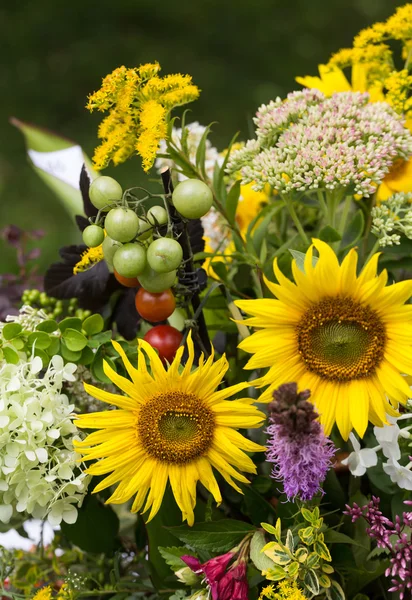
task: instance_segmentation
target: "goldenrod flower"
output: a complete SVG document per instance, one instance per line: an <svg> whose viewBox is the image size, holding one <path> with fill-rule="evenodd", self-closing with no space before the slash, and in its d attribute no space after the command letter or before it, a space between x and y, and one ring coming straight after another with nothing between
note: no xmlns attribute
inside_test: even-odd
<svg viewBox="0 0 412 600"><path fill-rule="evenodd" d="M263 588L261 593L258 600L265 600L263 599L274 600L305 600L306 596L298 586L298 584L294 581L290 581L285 580L278 582L276 590L274 585L270 585Z"/></svg>
<svg viewBox="0 0 412 600"><path fill-rule="evenodd" d="M85 271L89 269L102 260L103 260L103 253L102 244L94 248L89 248L81 254L81 259L73 266L73 274L77 274Z"/></svg>
<svg viewBox="0 0 412 600"><path fill-rule="evenodd" d="M51 600L52 596L52 590L50 586L47 586L42 588L33 596L32 600Z"/></svg>
<svg viewBox="0 0 412 600"><path fill-rule="evenodd" d="M335 420L343 438L347 439L353 426L362 438L370 420L377 427L387 423L387 415L396 416L398 403L405 403L410 394L410 389L403 374L412 375L412 305L403 305L412 294L412 279L386 287L388 276L386 270L377 275L378 253L367 263L358 277L356 273L357 252L352 248L340 266L334 252L327 244L319 240L314 240L306 255L303 272L293 260L292 267L295 284L286 278L279 269L275 259L274 270L278 283L265 282L277 299L264 299L237 301L237 306L252 316L244 322L258 330L240 343L240 348L254 354L245 367L251 369L269 367L269 371L254 383L259 386L269 386L259 400L269 402L275 389L287 382L296 381L301 389L310 389L326 435L330 435ZM313 265L313 248L319 251L319 260Z"/></svg>
<svg viewBox="0 0 412 600"><path fill-rule="evenodd" d="M226 400L249 385L245 382L217 391L228 368L225 356L214 362L213 354L206 362L202 356L198 366L193 372L194 349L190 334L187 341L188 359L184 367L179 371L184 348L179 349L173 362L168 369L164 367L154 349L145 341L139 340L138 368L133 367L119 344L113 341L114 347L121 356L131 380L120 376L106 362L103 369L106 375L125 395L115 395L85 383L85 389L91 396L118 407L118 410L80 415L76 423L79 428L98 429L76 445L77 450L85 455L84 460L98 460L87 471L92 475L110 474L94 488L95 493L117 483L117 488L107 502L121 504L135 496L131 512L145 512L150 509L149 521L155 516L161 505L168 480L177 503L189 525L193 525L196 500L196 485L199 480L210 492L217 503L221 503L221 494L212 469L213 466L231 486L241 492L234 480L248 484L247 478L239 472L255 473L254 463L244 452L264 451L263 447L247 439L237 432L237 428L255 428L260 427L265 415L256 409L251 399ZM150 361L151 375L146 368L145 354Z"/></svg>
<svg viewBox="0 0 412 600"><path fill-rule="evenodd" d="M150 169L155 159L160 140L166 136L168 115L173 108L195 100L199 94L199 89L193 84L190 76L178 74L159 77L160 65L156 63L149 63L130 70L123 66L116 69L104 78L100 89L89 96L87 107L89 110L110 111L109 115L100 124L97 135L104 141L95 151L93 159L95 167L100 170L106 168L111 160L116 166L137 152L143 159L143 167L145 171Z"/></svg>

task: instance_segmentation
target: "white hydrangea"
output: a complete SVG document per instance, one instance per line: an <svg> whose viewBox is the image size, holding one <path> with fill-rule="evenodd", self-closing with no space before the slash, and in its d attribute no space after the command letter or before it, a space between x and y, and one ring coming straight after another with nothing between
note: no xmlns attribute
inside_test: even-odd
<svg viewBox="0 0 412 600"><path fill-rule="evenodd" d="M196 152L202 137L206 130L205 126L199 124L199 122L194 122L186 125L185 129L187 133L187 144L190 163L191 162L195 167L196 163ZM219 153L217 149L211 144L210 140L206 140L205 169L207 177L212 180L216 163L220 166L223 162L224 158ZM163 171L166 167L173 168L176 166L172 160L160 157L156 159L155 166L159 173ZM174 144L177 148L181 149L182 128L173 128L171 137ZM163 154L167 153L167 145L165 140L161 140L158 153ZM178 179L181 181L188 178L181 173L177 172Z"/></svg>
<svg viewBox="0 0 412 600"><path fill-rule="evenodd" d="M81 504L87 489L88 478L76 461L79 457L73 450L73 441L79 438L77 429L72 420L74 407L62 390L63 382L74 380L76 365L69 363L65 365L63 359L57 355L52 358L46 372L42 374L43 365L39 357L28 358L22 353L18 364L0 362L0 521L7 523L11 518L14 511L23 512L36 518L47 518L52 525L58 525L63 520L68 523L74 523L77 518L77 506Z"/></svg>

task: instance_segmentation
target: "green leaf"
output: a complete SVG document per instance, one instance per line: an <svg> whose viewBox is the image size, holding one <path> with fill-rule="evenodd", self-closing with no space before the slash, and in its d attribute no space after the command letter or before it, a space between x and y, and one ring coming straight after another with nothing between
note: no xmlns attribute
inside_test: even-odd
<svg viewBox="0 0 412 600"><path fill-rule="evenodd" d="M19 360L19 356L17 352L12 348L8 346L4 346L3 349L3 356L7 363L14 364L18 364Z"/></svg>
<svg viewBox="0 0 412 600"><path fill-rule="evenodd" d="M29 335L27 343L30 347L35 345L35 348L43 349L47 349L50 345L52 341L50 337L47 333L39 331L35 331Z"/></svg>
<svg viewBox="0 0 412 600"><path fill-rule="evenodd" d="M5 340L10 340L17 336L22 330L22 328L21 324L17 323L8 323L3 327L2 331L2 335Z"/></svg>
<svg viewBox="0 0 412 600"><path fill-rule="evenodd" d="M87 166L90 173L95 174L93 170L91 162L85 153L80 149L76 148L76 144L69 140L44 129L36 127L13 118L10 122L23 132L28 150L32 150L43 153L50 153L71 148L76 157L79 167L82 160ZM80 190L61 179L58 175L58 170L63 162L65 166L70 163L57 155L50 155L44 157L52 168L54 174L47 172L30 161L35 171L44 182L57 196L69 214L73 219L75 215L83 212L83 204ZM54 169L54 161L57 168ZM78 176L80 177L80 168Z"/></svg>
<svg viewBox="0 0 412 600"><path fill-rule="evenodd" d="M105 383L111 383L111 381L105 374L103 368L103 359L116 371L116 366L112 359L109 358L105 353L104 347L101 347L96 353L94 357L93 363L91 365L91 370L94 377L99 381Z"/></svg>
<svg viewBox="0 0 412 600"><path fill-rule="evenodd" d="M291 530L287 530L286 541L286 546L291 553L295 552L294 551L295 546L293 534Z"/></svg>
<svg viewBox="0 0 412 600"><path fill-rule="evenodd" d="M305 520L311 523L315 523L313 522L316 521L316 519L310 510L306 508L302 507L301 509L301 513Z"/></svg>
<svg viewBox="0 0 412 600"><path fill-rule="evenodd" d="M304 263L306 255L302 252L290 249L289 250L296 262L297 267L304 273ZM313 256L312 259L312 266L314 267L319 259L315 256Z"/></svg>
<svg viewBox="0 0 412 600"><path fill-rule="evenodd" d="M16 337L11 340L11 343L15 349L19 351L22 350L25 346L25 341L20 337Z"/></svg>
<svg viewBox="0 0 412 600"><path fill-rule="evenodd" d="M288 572L288 576L293 577L294 577L298 574L299 568L299 563L297 562L292 562L288 568L287 571Z"/></svg>
<svg viewBox="0 0 412 600"><path fill-rule="evenodd" d="M95 335L90 339L88 343L89 347L94 348L98 348L103 345L111 341L113 335L111 331L105 331Z"/></svg>
<svg viewBox="0 0 412 600"><path fill-rule="evenodd" d="M47 349L47 353L50 357L59 354L60 346L60 338L56 336L50 336L51 341L50 345Z"/></svg>
<svg viewBox="0 0 412 600"><path fill-rule="evenodd" d="M328 598L330 598L330 600L345 600L345 594L340 584L333 580L331 583L331 587L325 590L327 594Z"/></svg>
<svg viewBox="0 0 412 600"><path fill-rule="evenodd" d="M41 331L48 333L52 333L58 329L58 325L56 321L52 319L48 319L39 323L36 327L36 330Z"/></svg>
<svg viewBox="0 0 412 600"><path fill-rule="evenodd" d="M273 562L265 554L261 552L266 543L264 535L262 531L256 531L253 536L251 541L250 550L250 558L256 567L259 571L263 571L273 567Z"/></svg>
<svg viewBox="0 0 412 600"><path fill-rule="evenodd" d="M336 242L342 240L341 236L337 230L328 225L324 227L323 227L319 233L319 239L320 239L325 242L330 243Z"/></svg>
<svg viewBox="0 0 412 600"><path fill-rule="evenodd" d="M68 349L63 339L61 341L61 354L64 359L68 362L72 362L77 363L80 358L81 358L82 352L80 351L75 352Z"/></svg>
<svg viewBox="0 0 412 600"><path fill-rule="evenodd" d="M75 329L66 328L63 333L63 338L68 349L73 352L77 352L82 350L87 344L87 338L80 332Z"/></svg>
<svg viewBox="0 0 412 600"><path fill-rule="evenodd" d="M319 592L320 589L319 582L316 572L312 569L309 569L306 573L304 579L304 583L305 585L312 594L316 596Z"/></svg>
<svg viewBox="0 0 412 600"><path fill-rule="evenodd" d="M275 581L279 581L285 578L287 574L285 570L281 566L277 565L272 565L272 567L265 572L265 575L268 580Z"/></svg>
<svg viewBox="0 0 412 600"><path fill-rule="evenodd" d="M240 190L241 184L240 180L236 180L230 189L227 195L226 204L226 212L229 223L233 225L235 222L236 213L240 195Z"/></svg>
<svg viewBox="0 0 412 600"><path fill-rule="evenodd" d="M317 540L314 544L313 548L316 553L322 558L327 561L332 561L331 556L329 550L324 542Z"/></svg>
<svg viewBox="0 0 412 600"><path fill-rule="evenodd" d="M119 527L119 520L112 508L99 501L95 495L87 495L83 503L82 507L78 509L78 516L77 521L73 524L61 523L61 529L65 536L73 543L86 552L111 554L115 550L119 543L117 538Z"/></svg>
<svg viewBox="0 0 412 600"><path fill-rule="evenodd" d="M82 365L89 365L93 362L95 355L91 349L87 345L82 351L81 356L78 362Z"/></svg>
<svg viewBox="0 0 412 600"><path fill-rule="evenodd" d="M103 317L99 314L93 314L88 317L83 321L82 326L83 330L85 331L87 335L91 336L99 333L103 331L104 325L104 321Z"/></svg>
<svg viewBox="0 0 412 600"><path fill-rule="evenodd" d="M82 320L76 317L68 317L64 319L57 325L62 333L67 329L69 328L74 329L80 332L81 332L82 326Z"/></svg>
<svg viewBox="0 0 412 600"><path fill-rule="evenodd" d="M361 209L358 209L350 222L343 235L342 242L343 250L355 245L362 235L364 230L365 225L365 221L363 213Z"/></svg>
<svg viewBox="0 0 412 600"><path fill-rule="evenodd" d="M364 545L352 538L347 535L331 529L325 530L324 536L325 542L329 544L340 543L358 546L367 549Z"/></svg>
<svg viewBox="0 0 412 600"><path fill-rule="evenodd" d="M180 557L184 555L195 556L194 553L190 552L186 547L163 547L159 546L159 551L161 555L174 572L182 568L187 566L186 564Z"/></svg>
<svg viewBox="0 0 412 600"><path fill-rule="evenodd" d="M262 519L267 519L276 515L275 509L257 490L250 486L246 485L241 485L243 493L242 511L248 516L254 525L260 526Z"/></svg>
<svg viewBox="0 0 412 600"><path fill-rule="evenodd" d="M319 562L319 557L315 552L311 552L308 557L306 562L306 566L310 568L315 567Z"/></svg>
<svg viewBox="0 0 412 600"><path fill-rule="evenodd" d="M227 552L237 545L247 534L255 530L254 526L240 521L228 519L212 522L195 523L191 528L185 525L169 528L170 532L181 541L199 550L203 550L213 552Z"/></svg>
<svg viewBox="0 0 412 600"><path fill-rule="evenodd" d="M252 239L253 245L258 255L260 254L262 245L268 233L268 227L275 213L279 211L281 208L279 205L274 207L269 205L267 207L263 208L255 218L250 224L248 228L247 235L247 239ZM256 226L260 219L262 221Z"/></svg>
<svg viewBox="0 0 412 600"><path fill-rule="evenodd" d="M225 264L225 263L218 261L214 261L212 266L214 271L219 278L220 280L225 281L227 280L228 274L227 268Z"/></svg>
<svg viewBox="0 0 412 600"><path fill-rule="evenodd" d="M210 132L211 128L214 123L210 123L206 128L201 138L197 148L195 160L196 167L200 170L204 178L207 178L205 166L206 150L206 145L208 136Z"/></svg>
<svg viewBox="0 0 412 600"><path fill-rule="evenodd" d="M319 574L319 576L318 577L320 586L324 588L330 588L331 584L331 579L325 574Z"/></svg>
<svg viewBox="0 0 412 600"><path fill-rule="evenodd" d="M47 367L50 361L50 358L48 354L43 350L39 348L35 348L34 353L35 356L39 356L41 358L43 365L44 368L48 368Z"/></svg>
<svg viewBox="0 0 412 600"><path fill-rule="evenodd" d="M213 178L213 186L217 197L225 209L226 203L226 196L227 198L224 176L225 178L225 171L230 155L232 147L240 133L236 133L233 137L227 149L225 157L223 162L220 168L216 163Z"/></svg>

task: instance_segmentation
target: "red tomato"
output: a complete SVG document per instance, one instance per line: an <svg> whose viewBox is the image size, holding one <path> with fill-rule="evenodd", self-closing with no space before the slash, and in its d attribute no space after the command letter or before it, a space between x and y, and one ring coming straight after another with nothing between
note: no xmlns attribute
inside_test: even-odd
<svg viewBox="0 0 412 600"><path fill-rule="evenodd" d="M183 338L182 334L176 329L168 325L157 325L149 330L146 334L143 339L147 342L154 348L158 350L159 356L164 363L166 361L171 363Z"/></svg>
<svg viewBox="0 0 412 600"><path fill-rule="evenodd" d="M159 293L152 293L146 290L142 287L138 291L135 298L136 309L141 316L146 320L150 322L157 322L166 320L175 310L176 304L174 296L170 288Z"/></svg>
<svg viewBox="0 0 412 600"><path fill-rule="evenodd" d="M117 281L123 286L131 288L139 286L139 282L137 278L127 278L123 276L121 276L115 269L114 271L114 275Z"/></svg>

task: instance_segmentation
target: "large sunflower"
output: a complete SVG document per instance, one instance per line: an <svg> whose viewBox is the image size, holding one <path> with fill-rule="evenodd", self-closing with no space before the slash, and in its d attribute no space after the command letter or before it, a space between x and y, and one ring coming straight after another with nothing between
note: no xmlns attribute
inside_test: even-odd
<svg viewBox="0 0 412 600"><path fill-rule="evenodd" d="M213 355L206 361L201 357L198 367L192 372L194 349L190 334L187 341L188 359L183 369L179 369L184 348L180 347L173 362L166 370L152 346L139 339L138 368L132 366L118 342L112 343L121 356L131 381L119 375L105 362L104 372L125 395L116 395L84 383L86 391L92 396L109 404L117 406L118 410L79 415L76 422L77 427L100 430L89 434L85 440L76 444L76 449L85 455L84 460L100 459L88 468L87 472L92 475L111 474L98 484L94 492L100 491L114 484L119 484L107 503L122 504L136 494L132 507L133 512L144 512L151 508L149 520L155 516L160 508L168 480L177 503L189 525L194 523L193 509L196 503L196 485L199 480L210 492L217 503L221 503L221 495L212 467L236 490L241 491L234 480L248 484L248 479L237 470L255 474L254 462L242 451L250 452L263 451L264 447L250 441L237 432L237 428L255 428L260 426L265 417L253 404L253 400L246 398L228 401L229 397L249 386L245 382L216 391L229 366L225 356L214 362ZM151 375L146 368L145 354L150 361Z"/></svg>
<svg viewBox="0 0 412 600"><path fill-rule="evenodd" d="M259 400L270 401L274 390L280 385L292 381L298 382L300 389L310 389L327 436L336 422L343 438L347 439L353 426L360 436L364 435L369 419L374 425L381 426L386 423L386 414L395 416L398 403L404 403L411 393L403 374L412 374L412 305L404 305L412 293L412 279L385 287L388 279L386 269L377 275L378 254L374 255L357 277L357 252L352 248L340 266L334 251L325 242L314 240L306 254L303 272L293 260L292 267L295 283L286 278L279 269L275 258L274 271L279 284L265 282L277 299L264 299L237 301L237 306L252 316L245 322L258 330L239 344L242 349L254 354L245 367L251 369L270 367L268 372L254 383L258 386L270 385ZM314 246L319 252L319 260L314 265L313 254Z"/></svg>

